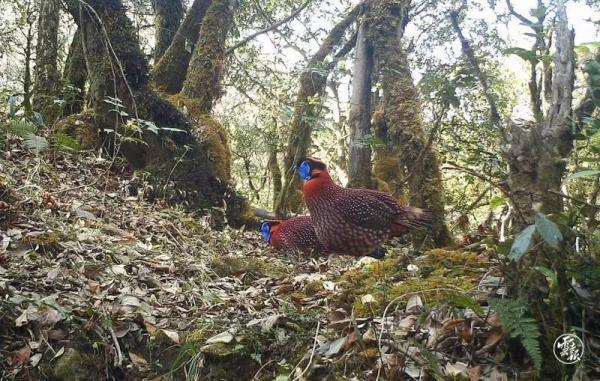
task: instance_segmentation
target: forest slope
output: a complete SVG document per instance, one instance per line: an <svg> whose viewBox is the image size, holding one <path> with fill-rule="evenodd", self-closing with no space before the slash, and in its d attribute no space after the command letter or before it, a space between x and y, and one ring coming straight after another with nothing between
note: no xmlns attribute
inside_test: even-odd
<svg viewBox="0 0 600 381"><path fill-rule="evenodd" d="M410 257L406 244L390 247L386 261L335 257L328 267L319 259L271 252L259 239L258 232L229 229L213 230L209 217L198 218L180 209L143 201L143 175L133 173L121 162L111 162L83 152L75 154L53 149L40 156L31 153L17 140L11 140L1 159L2 235L0 258L0 338L3 344L0 369L2 377L21 379L92 380L99 376L120 379L219 379L236 380L263 379L353 379L376 379L379 363L385 364L380 377L395 379L427 373L439 379L459 375L472 379L502 380L509 374L506 365L494 364L504 350L499 319L483 310L479 302L498 291L499 282L492 252L479 245L477 251L439 249ZM519 359L519 368L526 370L528 361Z"/></svg>

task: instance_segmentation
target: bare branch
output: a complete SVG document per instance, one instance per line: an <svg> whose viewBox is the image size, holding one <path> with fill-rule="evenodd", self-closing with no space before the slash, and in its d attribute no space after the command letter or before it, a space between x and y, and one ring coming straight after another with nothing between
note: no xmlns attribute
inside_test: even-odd
<svg viewBox="0 0 600 381"><path fill-rule="evenodd" d="M458 12L454 11L450 13L450 17L452 24L454 30L460 40L463 53L471 65L482 87L484 95L490 107L490 118L493 125L498 128L505 143L508 141L508 136L504 126L502 125L496 102L491 92L486 75L482 71L478 61L470 44L463 34L458 21Z"/></svg>
<svg viewBox="0 0 600 381"><path fill-rule="evenodd" d="M291 20L297 16L310 4L312 0L307 0L300 6L289 15L283 19L271 25L248 36L227 49L226 54L227 56L231 53L236 49L246 44L250 41L258 36L268 32L275 29Z"/></svg>
<svg viewBox="0 0 600 381"><path fill-rule="evenodd" d="M512 2L511 4L510 0L506 0L506 3L510 13L519 19L520 21L526 25L531 26L535 23L533 22L517 12L516 11L513 7Z"/></svg>

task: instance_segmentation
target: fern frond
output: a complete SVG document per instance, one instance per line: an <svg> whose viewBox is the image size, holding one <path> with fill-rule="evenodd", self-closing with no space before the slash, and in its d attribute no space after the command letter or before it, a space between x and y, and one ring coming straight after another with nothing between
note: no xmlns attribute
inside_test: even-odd
<svg viewBox="0 0 600 381"><path fill-rule="evenodd" d="M32 133L31 133L27 135L26 134L24 142L26 146L37 154L46 149L49 145L47 139L41 136L38 136Z"/></svg>
<svg viewBox="0 0 600 381"><path fill-rule="evenodd" d="M34 134L37 130L36 126L32 123L24 119L11 119L8 124L8 132L11 134L25 139L29 134Z"/></svg>
<svg viewBox="0 0 600 381"><path fill-rule="evenodd" d="M527 305L521 301L510 299L491 299L487 301L493 309L498 313L504 332L510 337L518 340L526 350L533 362L535 368L539 371L542 365L542 355L539 342L539 338L540 334L536 320L525 316L527 312Z"/></svg>

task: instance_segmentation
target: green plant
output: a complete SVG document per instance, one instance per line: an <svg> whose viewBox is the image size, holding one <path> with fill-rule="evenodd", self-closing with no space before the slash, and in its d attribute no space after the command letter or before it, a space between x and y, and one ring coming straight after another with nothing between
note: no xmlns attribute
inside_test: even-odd
<svg viewBox="0 0 600 381"><path fill-rule="evenodd" d="M506 299L489 299L488 302L492 309L498 313L504 332L510 337L518 340L526 350L533 362L535 369L539 371L542 365L542 354L540 349L539 338L540 334L536 320L530 317L526 317L527 309L527 305L520 300Z"/></svg>
<svg viewBox="0 0 600 381"><path fill-rule="evenodd" d="M509 257L512 260L519 261L529 250L533 241L534 233L538 233L541 237L543 241L553 248L558 250L558 244L563 238L559 228L554 222L550 220L542 213L537 213L535 217L535 223L527 227L518 234L513 242L510 250Z"/></svg>
<svg viewBox="0 0 600 381"><path fill-rule="evenodd" d="M44 127L43 117L39 113L34 112L30 115L19 115L17 101L15 97L9 97L8 104L9 118L3 135L14 135L24 139L25 144L29 149L38 154L44 150L49 146L48 140L44 137L37 135L37 130Z"/></svg>

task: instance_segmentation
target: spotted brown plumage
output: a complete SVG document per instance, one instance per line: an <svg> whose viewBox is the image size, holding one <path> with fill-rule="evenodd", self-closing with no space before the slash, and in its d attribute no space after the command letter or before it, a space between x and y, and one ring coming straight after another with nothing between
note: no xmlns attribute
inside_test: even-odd
<svg viewBox="0 0 600 381"><path fill-rule="evenodd" d="M327 251L358 256L378 253L382 244L392 237L400 236L416 228L427 226L428 222L432 217L430 213L421 209L408 206L402 206L394 198L387 194L373 190L344 188L334 183L329 174L326 165L319 160L309 158L301 162L298 169L300 176L304 179L303 191L305 200L311 215L313 225L318 239Z"/></svg>
<svg viewBox="0 0 600 381"><path fill-rule="evenodd" d="M265 221L261 223L261 232L265 240L272 246L277 249L281 249L298 250L303 252L307 252L313 250L321 252L323 248L318 239L309 216L300 216L281 221Z"/></svg>

